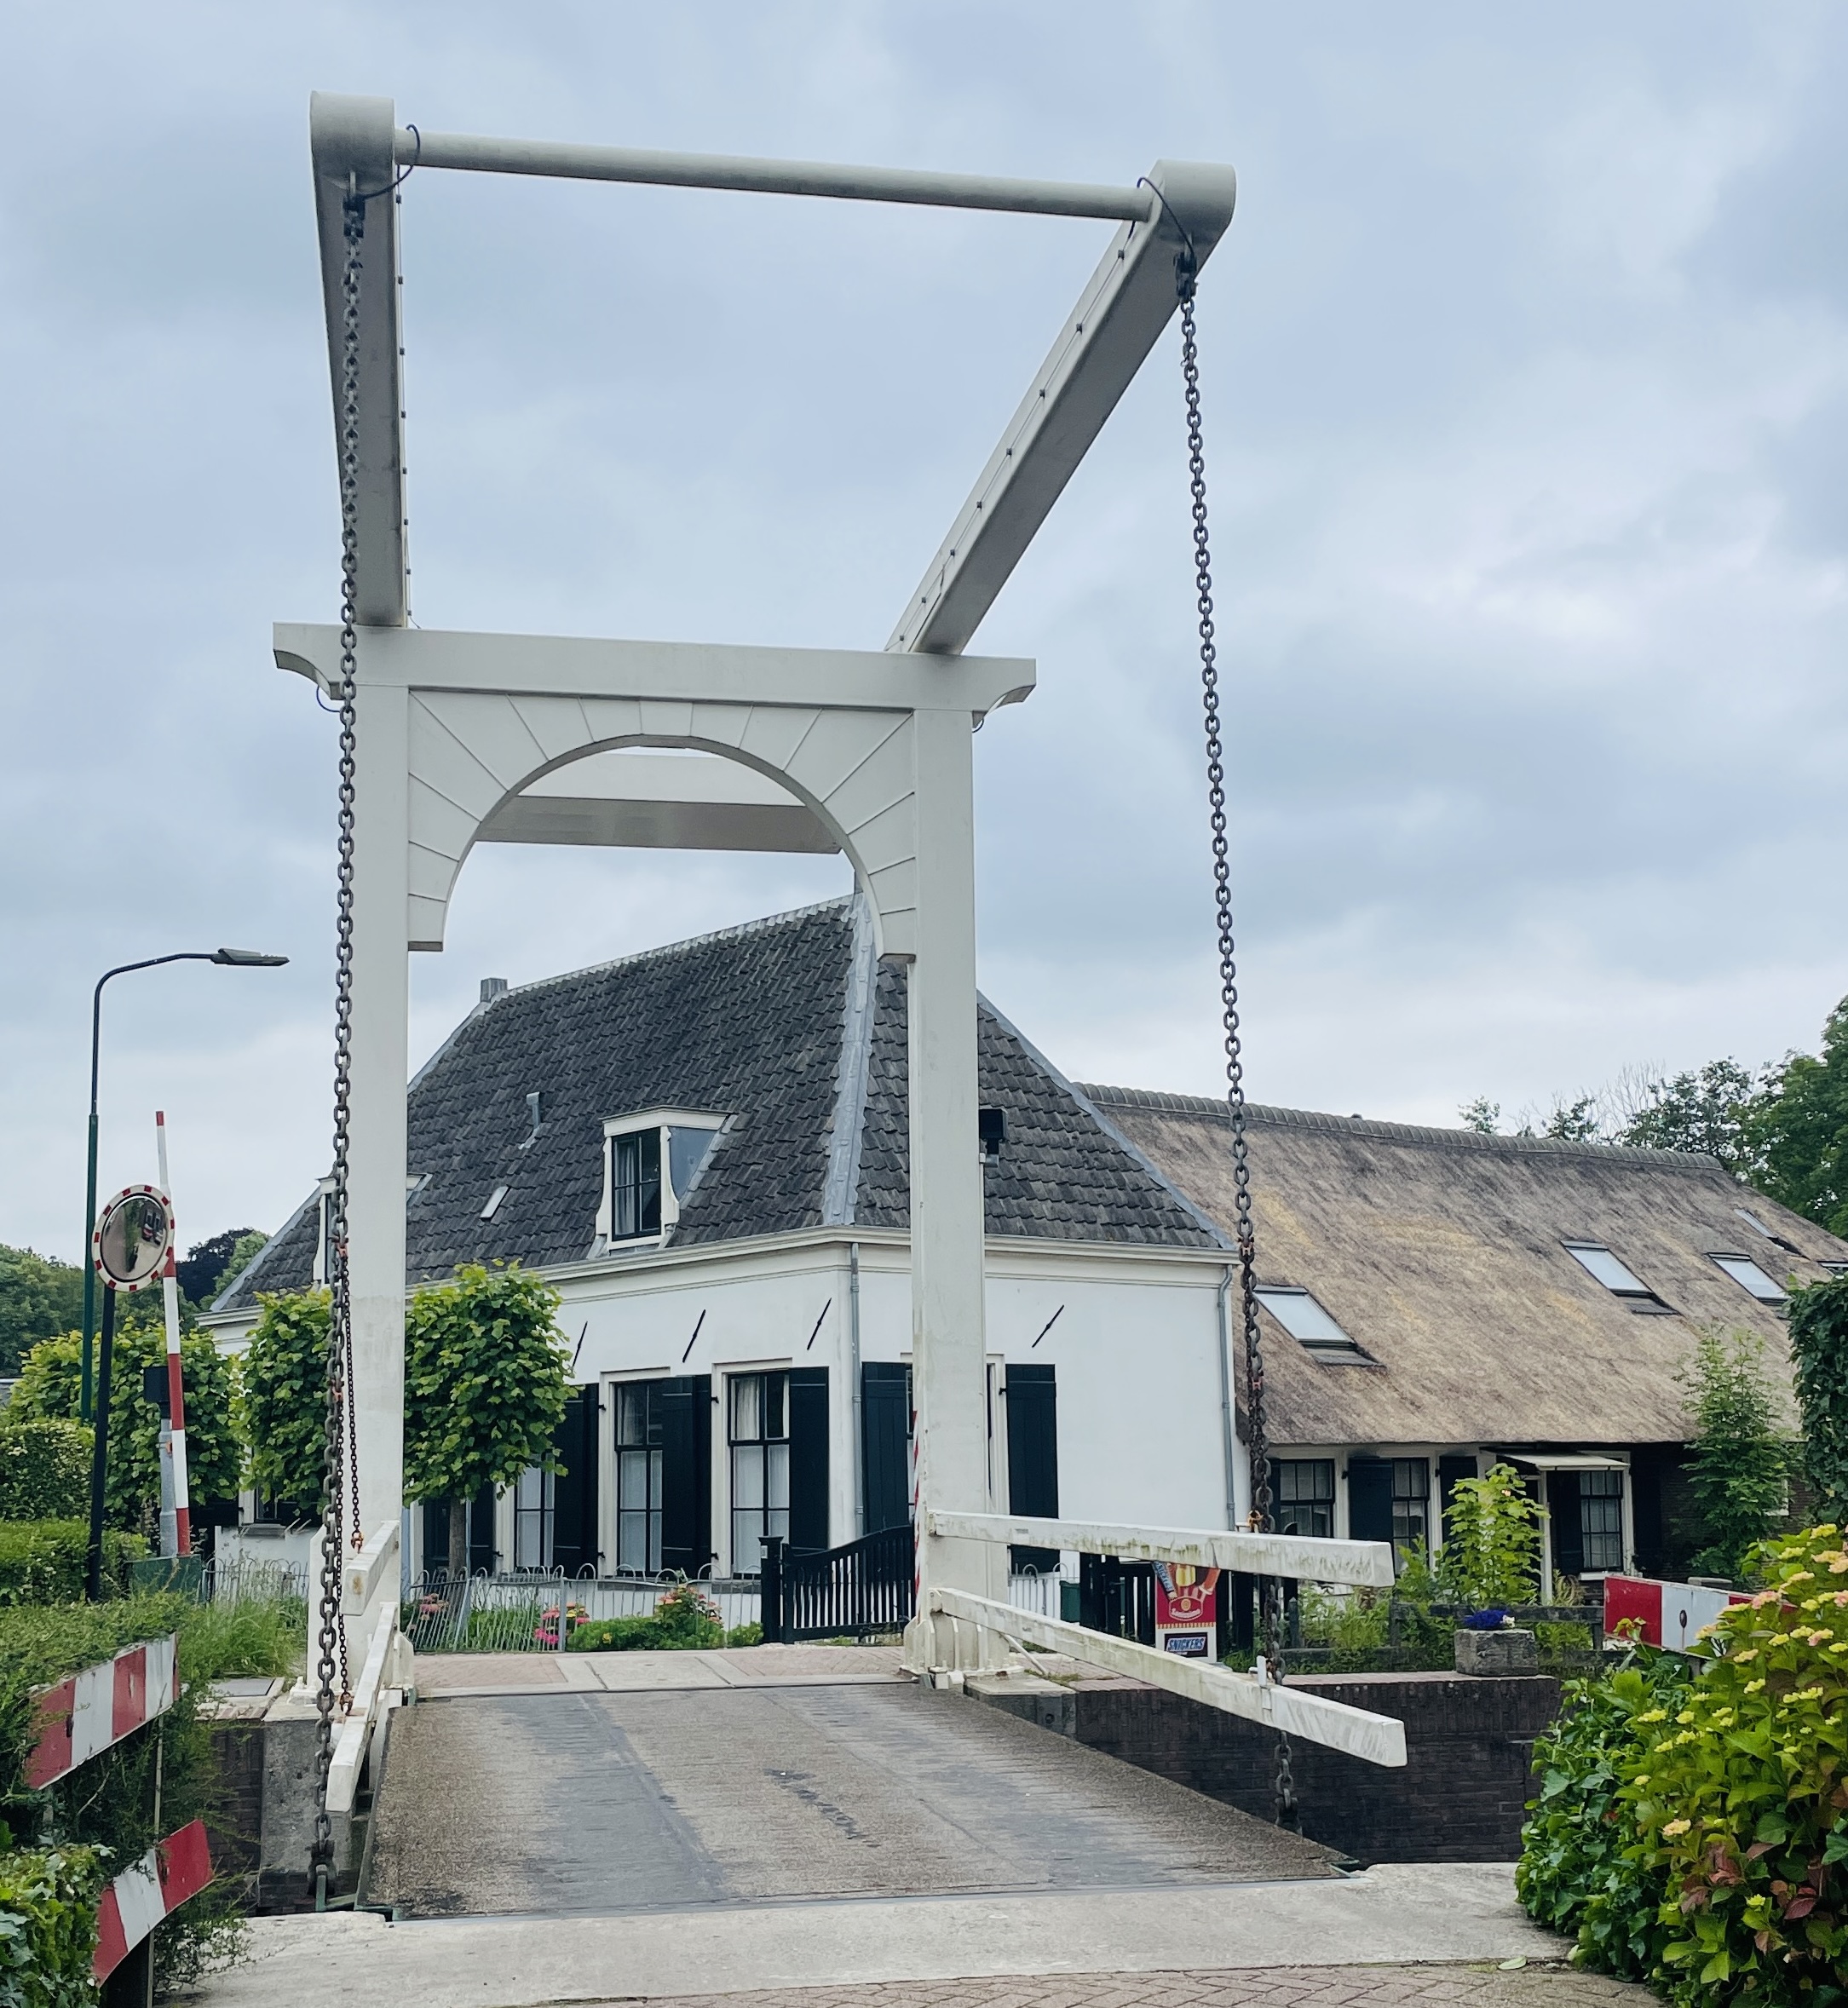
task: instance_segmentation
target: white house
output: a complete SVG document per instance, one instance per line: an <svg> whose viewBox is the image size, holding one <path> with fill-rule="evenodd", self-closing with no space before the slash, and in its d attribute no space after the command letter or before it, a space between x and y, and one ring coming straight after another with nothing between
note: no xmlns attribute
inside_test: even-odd
<svg viewBox="0 0 1848 2008"><path fill-rule="evenodd" d="M472 1566L754 1574L766 1533L813 1551L906 1521L910 1355L904 973L880 964L858 898L809 909L517 989L486 981L480 1003L410 1085L407 1287L447 1279L458 1263L519 1261L558 1288L578 1387L563 1431L567 1475L474 1505ZM1229 1274L1228 1239L1004 1020L982 1004L979 1043L987 1228L987 1333L993 1497L997 1508L1155 1524L1221 1527L1245 1510L1245 1485L1232 1453L1222 1292ZM303 1289L322 1280L324 1194L316 1194L232 1283L207 1320L227 1349L248 1337L261 1292ZM413 1528L413 1547L439 1565L446 1538L436 1517Z"/></svg>

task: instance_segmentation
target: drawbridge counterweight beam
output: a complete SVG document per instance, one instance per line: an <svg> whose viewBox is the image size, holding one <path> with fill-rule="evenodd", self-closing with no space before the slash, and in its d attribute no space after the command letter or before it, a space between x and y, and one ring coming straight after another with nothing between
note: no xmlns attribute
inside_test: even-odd
<svg viewBox="0 0 1848 2008"><path fill-rule="evenodd" d="M364 625L402 627L409 619L404 481L402 348L395 180L411 167L814 197L1113 221L1120 226L893 630L888 649L932 654L961 653L1176 309L1175 258L1184 251L1203 265L1232 219L1236 180L1228 166L1160 161L1135 188L425 133L397 126L392 100L314 94L309 118L337 426L344 337L343 204L354 190L367 198L359 364L358 618Z"/></svg>

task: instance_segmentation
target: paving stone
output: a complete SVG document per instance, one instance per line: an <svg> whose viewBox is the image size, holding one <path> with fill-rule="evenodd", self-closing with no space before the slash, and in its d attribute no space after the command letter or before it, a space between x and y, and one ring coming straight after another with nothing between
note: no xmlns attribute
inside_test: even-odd
<svg viewBox="0 0 1848 2008"><path fill-rule="evenodd" d="M1489 1966L1308 1967L978 1979L930 1983L901 1982L732 1993L720 1995L629 1997L649 2008L1644 2008L1652 1999L1646 1989L1559 1965L1534 1964L1511 1971Z"/></svg>

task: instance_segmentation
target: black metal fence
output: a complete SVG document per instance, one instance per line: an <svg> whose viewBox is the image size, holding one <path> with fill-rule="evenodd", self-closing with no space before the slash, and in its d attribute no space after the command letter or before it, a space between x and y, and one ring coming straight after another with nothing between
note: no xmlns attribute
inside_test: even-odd
<svg viewBox="0 0 1848 2008"><path fill-rule="evenodd" d="M911 1527L902 1524L832 1550L793 1555L780 1538L765 1539L761 1577L762 1623L765 1643L876 1636L901 1631L913 1613L914 1556Z"/></svg>

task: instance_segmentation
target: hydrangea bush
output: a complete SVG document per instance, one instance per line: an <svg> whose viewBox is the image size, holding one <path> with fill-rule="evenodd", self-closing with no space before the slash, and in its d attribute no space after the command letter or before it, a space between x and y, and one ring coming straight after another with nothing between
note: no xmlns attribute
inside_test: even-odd
<svg viewBox="0 0 1848 2008"><path fill-rule="evenodd" d="M1737 2000L1776 2008L1828 2008L1848 2000L1848 1553L1840 1528L1830 1523L1765 1544L1754 1560L1766 1588L1724 1613L1709 1633L1713 1654L1684 1685L1652 1654L1603 1683L1579 1684L1558 1729L1537 1749L1544 1781L1526 1834L1517 1884L1524 1905L1543 1921L1577 1933L1576 1959L1626 1976L1646 1979L1681 2008Z"/></svg>

